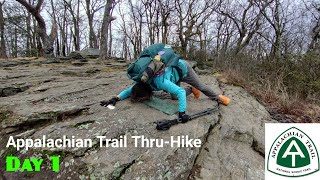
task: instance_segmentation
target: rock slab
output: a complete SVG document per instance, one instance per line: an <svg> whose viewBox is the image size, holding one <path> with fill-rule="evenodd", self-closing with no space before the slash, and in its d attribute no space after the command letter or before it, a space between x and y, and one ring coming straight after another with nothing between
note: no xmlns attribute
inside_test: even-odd
<svg viewBox="0 0 320 180"><path fill-rule="evenodd" d="M27 66L21 65L14 66L9 69L0 70L1 82L8 87L14 87L18 84L25 84L29 87L5 97L0 97L0 133L2 137L0 141L0 179L135 179L240 179L264 179L264 123L273 121L266 109L251 96L241 88L220 83L211 75L200 75L201 80L212 88L215 92L224 94L232 99L230 106L220 106L218 111L210 115L202 117L184 124L180 124L172 127L167 131L157 131L153 122L162 119L171 119L176 115L168 115L142 104L134 104L127 100L118 102L113 111L99 105L99 101L110 98L133 83L126 77L125 65L103 63L92 60L90 64L75 66L67 63L31 65ZM92 139L94 143L92 147L59 149L55 148L36 148L26 151L22 150L18 151L12 148L4 148L10 135L16 138L40 138L44 136L55 139L63 136ZM8 155L15 155L23 158L32 156L45 158L49 155L60 155L60 172L53 173L47 164L39 173L11 173L5 172L4 158ZM148 138L169 140L171 137L186 136L193 139L201 139L202 143L201 148L189 147L165 147L161 148L151 147L134 147L134 141L133 136L142 135ZM202 94L198 100L191 96L187 98L188 108L187 113L193 113L204 109L218 106L216 102L210 100ZM124 148L104 147L111 142L104 142L101 148L98 136L120 139L126 136L128 140L128 147ZM177 104L175 100L165 99L170 103Z"/></svg>

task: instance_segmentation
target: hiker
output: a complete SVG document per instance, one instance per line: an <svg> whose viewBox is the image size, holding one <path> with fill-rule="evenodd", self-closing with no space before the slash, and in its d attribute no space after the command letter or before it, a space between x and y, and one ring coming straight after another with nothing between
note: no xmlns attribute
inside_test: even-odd
<svg viewBox="0 0 320 180"><path fill-rule="evenodd" d="M222 95L218 95L210 88L201 81L191 66L186 61L181 59L177 59L177 65L173 66L166 67L164 63L162 63L161 55L165 54L164 51L159 51L139 78L141 81L136 82L116 96L109 100L101 101L100 104L102 106L106 106L111 105L115 106L116 102L122 100L126 99L130 97L132 102L140 102L148 100L152 97L153 91L157 91L162 90L168 93L170 93L173 99L178 99L179 105L179 117L182 123L187 122L191 117L185 113L186 109L186 96L193 94L197 100L200 96L200 91L208 97L213 100L215 100L222 104L227 105L230 101L230 99ZM185 88L180 87L180 82L184 82L192 86Z"/></svg>

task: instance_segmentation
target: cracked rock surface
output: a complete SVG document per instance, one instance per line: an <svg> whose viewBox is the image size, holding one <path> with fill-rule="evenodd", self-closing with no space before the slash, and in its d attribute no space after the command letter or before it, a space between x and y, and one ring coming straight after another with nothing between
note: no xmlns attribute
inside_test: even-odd
<svg viewBox="0 0 320 180"><path fill-rule="evenodd" d="M118 102L114 110L99 106L99 101L109 99L131 85L132 81L127 78L125 70L126 65L119 63L105 63L91 60L81 66L76 66L70 63L47 64L28 62L0 69L1 84L0 89L8 89L1 92L0 103L0 133L2 137L0 141L0 179L136 179L209 179L264 179L264 123L273 121L266 109L251 96L241 88L220 83L212 75L200 75L201 79L218 93L222 93L233 99L229 106L219 106L219 111L184 124L180 124L172 127L167 131L157 131L153 122L162 119L171 119L176 116L169 116L144 104L132 103L128 100ZM56 139L65 136L93 140L93 147L75 148L34 148L27 151L5 147L9 137L38 139L44 135L48 138ZM51 172L49 161L45 161L40 172L23 172L15 173L5 172L5 158L9 155L14 155L20 158L41 157L45 159L52 155L60 155L60 172ZM201 139L203 145L199 148L191 147L172 147L166 146L162 148L150 147L134 147L134 140L131 136L143 135L147 138L170 140L171 136L187 136L192 139ZM187 113L191 114L209 108L219 105L215 102L210 100L202 94L200 98L196 100L192 95L187 98ZM128 147L118 148L104 147L111 142L104 142L101 148L97 135L120 139L126 135L128 142ZM166 99L170 103L177 104L176 100Z"/></svg>

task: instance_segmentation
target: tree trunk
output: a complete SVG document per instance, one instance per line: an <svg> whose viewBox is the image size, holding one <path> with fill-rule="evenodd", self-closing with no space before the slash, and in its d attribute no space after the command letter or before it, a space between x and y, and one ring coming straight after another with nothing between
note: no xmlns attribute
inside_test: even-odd
<svg viewBox="0 0 320 180"><path fill-rule="evenodd" d="M184 19L182 14L180 13L179 12L179 17L178 32L178 37L180 41L181 47L181 54L182 52L181 56L187 58L187 50L188 42L186 38L185 37L187 33L184 33L183 26L184 28L183 23Z"/></svg>
<svg viewBox="0 0 320 180"><path fill-rule="evenodd" d="M108 57L111 57L112 55L112 43L113 39L112 36L112 32L111 23L109 23L109 40L108 53Z"/></svg>
<svg viewBox="0 0 320 180"><path fill-rule="evenodd" d="M75 28L76 26L75 32L77 40L76 46L77 50L80 50L80 29L79 25L80 17L80 0L78 0L77 5L77 19L76 24Z"/></svg>
<svg viewBox="0 0 320 180"><path fill-rule="evenodd" d="M80 44L79 39L80 41L79 28L79 0L78 0L77 9L73 9L72 5L72 1L68 2L65 0L64 1L65 5L67 6L70 13L72 17L73 25L74 29L72 34L73 38L72 36L74 47L75 50L78 51L80 50ZM76 10L76 15L75 13Z"/></svg>
<svg viewBox="0 0 320 180"><path fill-rule="evenodd" d="M89 32L89 48L93 48L94 46L94 42L93 37L94 39L93 35L94 37L93 32L93 26L92 28L93 24L92 19L91 20L91 16L89 13L88 18Z"/></svg>
<svg viewBox="0 0 320 180"><path fill-rule="evenodd" d="M14 36L14 57L18 57L18 31L16 26L15 25Z"/></svg>
<svg viewBox="0 0 320 180"><path fill-rule="evenodd" d="M46 48L45 51L45 56L52 56L53 50L53 40L50 40L49 36L46 33L46 24L43 18L40 13L41 7L43 3L44 0L38 0L38 2L36 6L35 7L28 3L27 1L23 0L15 0L24 6L35 18L38 24L38 32L40 37L42 41L43 46Z"/></svg>
<svg viewBox="0 0 320 180"><path fill-rule="evenodd" d="M162 43L167 44L168 40L168 24L165 18L162 22Z"/></svg>
<svg viewBox="0 0 320 180"><path fill-rule="evenodd" d="M112 34L112 30L111 23L109 23L109 33L108 37L109 35L109 40L108 53L108 57L111 57L112 53L112 43L113 39ZM112 18L113 11L113 7L110 11L110 15Z"/></svg>
<svg viewBox="0 0 320 180"><path fill-rule="evenodd" d="M28 33L27 38L27 43L26 48L27 52L27 56L32 56L32 41L31 26L31 15L28 11L28 13L26 17L27 35Z"/></svg>
<svg viewBox="0 0 320 180"><path fill-rule="evenodd" d="M93 31L93 17L90 10L90 6L91 0L85 0L86 4L86 12L88 20L89 30L89 48L93 48L94 46L93 33L92 35Z"/></svg>
<svg viewBox="0 0 320 180"><path fill-rule="evenodd" d="M3 5L0 1L0 58L7 58L6 52L6 48L4 36L4 20L2 7Z"/></svg>
<svg viewBox="0 0 320 180"><path fill-rule="evenodd" d="M126 36L122 37L124 38L123 41L123 58L126 60L128 60L128 53L127 46L128 48L127 41L127 37Z"/></svg>
<svg viewBox="0 0 320 180"><path fill-rule="evenodd" d="M32 34L32 40L33 48L36 49L37 49L37 35L38 37L37 28L37 24L35 18L32 16L31 15L31 19L33 23L33 30L34 30ZM39 57L39 53L38 51L38 55Z"/></svg>
<svg viewBox="0 0 320 180"><path fill-rule="evenodd" d="M14 57L14 50L15 52L14 45L14 33L12 33L8 36L10 36L10 45L7 46L10 47L9 50L9 52L11 48L11 51L10 56L13 57Z"/></svg>
<svg viewBox="0 0 320 180"><path fill-rule="evenodd" d="M72 1L67 2L67 0L64 0L64 4L68 9L72 17L74 31L73 29L72 37L75 51L79 51L80 49L80 34L79 25L80 15L79 4L80 4L79 0L77 0L77 7L75 10L72 6Z"/></svg>
<svg viewBox="0 0 320 180"><path fill-rule="evenodd" d="M67 6L65 1L64 3L64 7L63 22L61 33L62 43L62 54L65 58L66 57L67 43L67 29L66 16Z"/></svg>
<svg viewBox="0 0 320 180"><path fill-rule="evenodd" d="M168 21L170 14L172 10L173 9L168 8L170 2L168 1L163 2L162 0L158 0L159 6L158 11L159 15L161 18L161 32L162 38L161 42L165 44L167 44L168 40L168 33L169 25Z"/></svg>
<svg viewBox="0 0 320 180"><path fill-rule="evenodd" d="M108 28L109 30L109 25L113 19L110 13L112 8L113 0L107 0L104 13L102 25L101 29L100 52L100 58L103 59L107 59L108 57L108 37L109 33Z"/></svg>
<svg viewBox="0 0 320 180"><path fill-rule="evenodd" d="M36 46L38 50L38 55L40 56L44 56L44 51L42 47L43 47L41 41L40 36L36 36L36 43L37 45ZM38 28L37 26L36 28Z"/></svg>
<svg viewBox="0 0 320 180"><path fill-rule="evenodd" d="M142 31L143 19L143 15L141 12L139 15L140 19L139 24L139 36L137 37L138 43L139 41L137 48L138 46L138 50L136 54L136 58L142 51Z"/></svg>
<svg viewBox="0 0 320 180"><path fill-rule="evenodd" d="M144 5L146 9L145 10L145 14L147 26L149 33L149 44L154 44L155 40L155 32L156 34L155 28L156 24L155 26L155 21L154 17L155 9L153 9L153 6L151 2L147 1L148 2L143 2ZM155 7L157 2L158 1L154 1Z"/></svg>
<svg viewBox="0 0 320 180"><path fill-rule="evenodd" d="M72 27L70 27L70 38L68 39L70 39L69 43L68 54L73 50L73 45L75 45L71 42L74 42L74 36ZM67 44L68 46L68 43Z"/></svg>
<svg viewBox="0 0 320 180"><path fill-rule="evenodd" d="M93 28L93 14L91 14L89 18L88 16L89 30L89 47L92 48L98 48L97 39L96 35Z"/></svg>
<svg viewBox="0 0 320 180"><path fill-rule="evenodd" d="M275 60L279 61L281 57L281 48L282 50L281 46L282 42L281 43L282 33L280 31L276 31L275 38L275 40L272 46L271 54L271 58L272 56Z"/></svg>
<svg viewBox="0 0 320 180"><path fill-rule="evenodd" d="M94 32L93 23L94 15L102 6L97 5L99 6L94 7L95 4L96 6L95 0L94 0L92 5L91 2L93 1L89 0L85 0L86 4L86 12L88 20L89 30L89 47L92 48L98 48L98 42L96 33Z"/></svg>
<svg viewBox="0 0 320 180"><path fill-rule="evenodd" d="M60 42L58 36L56 39L56 55L58 56L62 55L60 53Z"/></svg>
<svg viewBox="0 0 320 180"><path fill-rule="evenodd" d="M280 60L281 56L281 52L282 38L282 23L280 19L280 2L277 0L274 2L276 3L275 6L274 18L275 22L274 21L275 31L275 41L272 48L273 51L272 52L273 57L277 60Z"/></svg>

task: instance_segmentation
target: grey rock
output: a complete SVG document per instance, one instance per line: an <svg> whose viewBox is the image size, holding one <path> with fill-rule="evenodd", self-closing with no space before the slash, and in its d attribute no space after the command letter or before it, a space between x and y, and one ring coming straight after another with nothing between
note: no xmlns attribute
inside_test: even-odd
<svg viewBox="0 0 320 180"><path fill-rule="evenodd" d="M79 51L74 51L70 53L68 57L74 59L80 59L91 58L95 59L99 57L100 50L99 49L89 48L87 49L86 49Z"/></svg>
<svg viewBox="0 0 320 180"><path fill-rule="evenodd" d="M208 69L200 69L197 67L194 68L194 69L197 74L201 75L208 74L212 74L212 70Z"/></svg>
<svg viewBox="0 0 320 180"><path fill-rule="evenodd" d="M264 123L273 121L266 109L251 96L240 87L230 86L223 86L224 94L232 99L231 103L227 106L221 107L221 115L219 123L220 124L214 127L204 147L206 150L202 151L196 162L196 166L198 169L195 179L264 179L264 127Z"/></svg>
<svg viewBox="0 0 320 180"><path fill-rule="evenodd" d="M94 59L99 57L100 51L99 49L89 48L87 49L81 50L80 52L84 57L89 58L94 58Z"/></svg>
<svg viewBox="0 0 320 180"><path fill-rule="evenodd" d="M89 61L86 59L80 59L72 61L72 63L71 64L75 66L82 66L88 64L87 62Z"/></svg>
<svg viewBox="0 0 320 180"><path fill-rule="evenodd" d="M59 59L63 61L67 61L73 59L70 57L66 57L60 56L62 57L56 57Z"/></svg>
<svg viewBox="0 0 320 180"><path fill-rule="evenodd" d="M69 58L76 59L83 59L86 57L82 55L80 51L72 51L68 56Z"/></svg>
<svg viewBox="0 0 320 180"><path fill-rule="evenodd" d="M0 61L0 67L11 67L23 65L31 63L28 61L21 61L19 60L15 61L7 60L5 61Z"/></svg>
<svg viewBox="0 0 320 180"><path fill-rule="evenodd" d="M35 133L37 131L34 129L30 129L32 130L28 130L19 134L15 135L16 138L25 138L23 139L27 138Z"/></svg>
<svg viewBox="0 0 320 180"><path fill-rule="evenodd" d="M264 179L264 123L272 121L266 109L244 90L238 87L220 84L215 78L209 75L201 75L200 79L218 94L223 93L233 99L229 106L222 106L219 111L192 121L172 127L167 131L157 131L153 122L162 119L171 119L177 115L170 116L149 107L141 103L132 103L128 100L118 102L114 111L99 105L99 101L111 98L125 88L129 87L133 83L126 76L126 63L102 63L92 59L88 63L78 67L71 64L53 64L21 66L14 66L9 69L0 69L2 87L13 87L28 82L29 88L24 91L8 97L0 97L0 133L2 137L0 141L0 153L6 154L12 151L4 146L10 135L26 138L40 138L45 135L49 138L55 139L63 136L94 140L92 147L58 149L59 148L37 148L24 152L12 152L19 157L27 157L36 155L57 154L61 156L60 171L56 173L44 169L40 175L28 177L32 179L158 179ZM168 139L182 135L202 139L202 148L180 147L149 148L141 147L134 147L134 141L131 137L136 135L143 135L147 138ZM211 107L217 106L216 102L210 100L202 94L200 98L196 100L191 96L187 98L188 108L186 112L190 114ZM125 135L128 140L128 148L100 147L98 136L104 136L119 139ZM5 179L24 179L24 173L8 173L0 169L1 173ZM170 103L177 104L177 100L165 99ZM104 146L110 142L103 141Z"/></svg>
<svg viewBox="0 0 320 180"><path fill-rule="evenodd" d="M23 92L30 88L31 85L29 84L1 84L0 87L0 97L3 97L12 96L21 92Z"/></svg>
<svg viewBox="0 0 320 180"><path fill-rule="evenodd" d="M64 62L62 61L58 58L51 58L49 59L48 59L42 62L44 64L54 64L60 63Z"/></svg>

